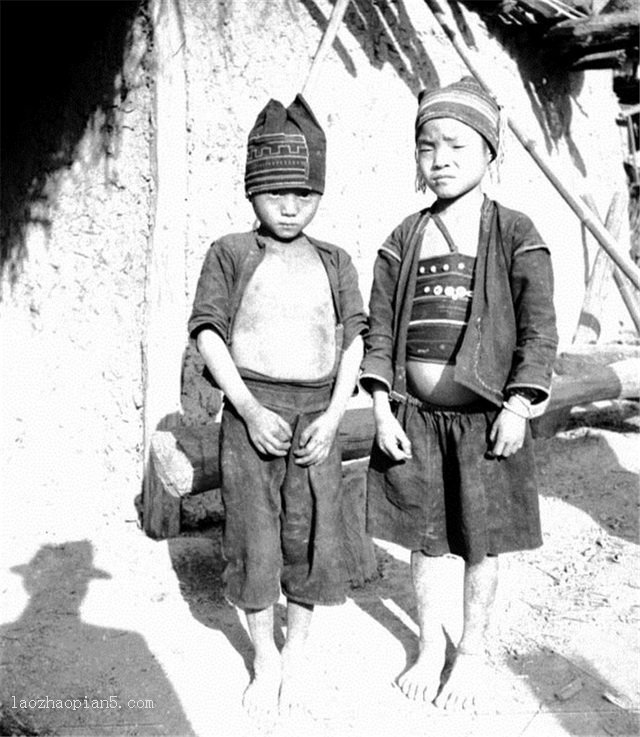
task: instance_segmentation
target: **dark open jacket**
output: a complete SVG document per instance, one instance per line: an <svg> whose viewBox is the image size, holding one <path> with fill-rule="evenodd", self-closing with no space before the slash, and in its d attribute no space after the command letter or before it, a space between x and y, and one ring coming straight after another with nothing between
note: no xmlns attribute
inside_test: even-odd
<svg viewBox="0 0 640 737"><path fill-rule="evenodd" d="M538 389L538 403L548 399L554 360L558 342L553 301L553 276L549 251L528 216L485 198L482 213L470 318L455 364L455 380L500 407L507 391L517 387ZM414 294L423 227L430 216L428 209L409 216L394 230L379 250L375 265L369 309L370 314L361 379L363 386L370 389L370 380L378 380L396 395L406 395L406 341Z"/></svg>
<svg viewBox="0 0 640 737"><path fill-rule="evenodd" d="M190 338L195 339L200 329L210 328L217 332L227 344L231 343L234 321L243 295L248 283L265 255L266 239L256 230L248 232L226 235L213 243L206 254L197 286L191 315L188 324ZM348 253L340 247L309 237L305 236L315 248L326 271L332 295L337 326L337 341L343 350L347 349L355 337L366 330L366 320L356 270Z"/></svg>

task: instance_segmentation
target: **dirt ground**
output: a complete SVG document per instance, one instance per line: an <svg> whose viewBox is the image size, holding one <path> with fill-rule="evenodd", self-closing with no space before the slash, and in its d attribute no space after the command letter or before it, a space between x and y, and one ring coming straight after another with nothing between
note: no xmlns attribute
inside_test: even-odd
<svg viewBox="0 0 640 737"><path fill-rule="evenodd" d="M638 492L640 419L636 402L608 403L572 415L569 427L551 438L536 440L545 544L538 551L504 556L492 641L496 675L496 714L448 716L432 706L409 702L390 684L416 652L416 629L406 552L375 540L380 578L352 593L345 606L317 609L311 633L308 677L314 693L314 717L277 725L272 734L383 737L420 735L494 737L637 735L640 731L639 635L640 591ZM243 715L239 699L248 680L251 650L244 619L222 599L219 530L213 529L167 541L152 542L137 528L133 503L120 507L109 493L119 481L115 467L102 509L71 508L63 490L34 489L23 509L25 524L6 529L3 543L1 657L1 735L190 735L224 737L265 733ZM452 559L451 635L455 637L460 625L456 615L458 562ZM283 628L284 606L278 607L278 627ZM41 515L27 514L39 504Z"/></svg>

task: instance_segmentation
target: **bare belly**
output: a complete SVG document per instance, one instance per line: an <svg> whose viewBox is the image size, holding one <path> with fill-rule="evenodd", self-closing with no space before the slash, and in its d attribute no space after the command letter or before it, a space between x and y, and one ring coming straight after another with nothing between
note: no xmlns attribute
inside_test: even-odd
<svg viewBox="0 0 640 737"><path fill-rule="evenodd" d="M454 380L454 366L420 361L407 361L407 382L409 392L423 401L444 406L462 406L470 404L479 399L477 394Z"/></svg>

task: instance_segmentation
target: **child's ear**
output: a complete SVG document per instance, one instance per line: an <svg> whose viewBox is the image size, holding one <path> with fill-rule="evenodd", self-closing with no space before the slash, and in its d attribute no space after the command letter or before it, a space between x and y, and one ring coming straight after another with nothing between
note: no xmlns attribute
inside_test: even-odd
<svg viewBox="0 0 640 737"><path fill-rule="evenodd" d="M491 149L491 148L485 139L483 137L483 143L486 159L487 166L488 165L493 161L494 157L494 155Z"/></svg>

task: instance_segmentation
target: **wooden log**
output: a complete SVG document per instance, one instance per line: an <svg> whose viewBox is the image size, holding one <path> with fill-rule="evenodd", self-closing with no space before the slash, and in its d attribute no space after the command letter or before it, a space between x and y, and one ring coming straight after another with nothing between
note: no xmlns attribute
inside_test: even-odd
<svg viewBox="0 0 640 737"><path fill-rule="evenodd" d="M191 530L198 530L207 525L218 524L224 521L225 513L220 488L215 488L200 493L188 495L181 498L180 515L180 531Z"/></svg>
<svg viewBox="0 0 640 737"><path fill-rule="evenodd" d="M163 464L168 474L171 467L171 482L166 491L176 497L182 497L192 493L196 493L220 486L220 476L218 459L219 423L210 423L206 425L176 428L169 431L155 433L151 443L159 462Z"/></svg>
<svg viewBox="0 0 640 737"><path fill-rule="evenodd" d="M585 14L577 10L565 3L558 3L548 0L522 0L521 4L525 5L540 15L547 19L556 20L561 17L566 18L581 19L585 17Z"/></svg>
<svg viewBox="0 0 640 737"><path fill-rule="evenodd" d="M368 408L358 408L346 412L339 429L339 439L342 451L342 462L369 456L375 432L375 424L372 409Z"/></svg>
<svg viewBox="0 0 640 737"><path fill-rule="evenodd" d="M610 343L594 345L572 345L569 350L559 354L554 363L554 373L560 375L570 374L575 376L579 376L584 373L588 374L595 368L626 360L640 359L640 344Z"/></svg>
<svg viewBox="0 0 640 737"><path fill-rule="evenodd" d="M590 371L580 375L568 374L554 376L550 400L547 411L551 411L562 407L569 407L609 399L635 398L640 396L640 359L632 358L606 365L593 367Z"/></svg>
<svg viewBox="0 0 640 737"><path fill-rule="evenodd" d="M178 536L181 531L181 500L179 495L175 493L174 473L179 473L180 465L184 463L185 459L181 453L176 453L170 458L156 454L155 445L171 433L161 432L154 435L151 442L147 464L147 470L144 482L142 514L142 525L146 534L153 539L166 539Z"/></svg>
<svg viewBox="0 0 640 737"><path fill-rule="evenodd" d="M219 423L210 423L202 426L178 427L154 433L151 444L156 469L161 469L166 482L166 493L179 498L217 488L220 484L218 460ZM368 456L374 434L374 423L371 410L366 407L347 411L339 428L343 463Z"/></svg>
<svg viewBox="0 0 640 737"><path fill-rule="evenodd" d="M577 71L589 69L619 69L623 67L627 57L626 53L622 50L612 50L595 53L589 53L578 57L571 61L570 70Z"/></svg>
<svg viewBox="0 0 640 737"><path fill-rule="evenodd" d="M377 573L377 567L372 539L366 532L366 474L368 466L368 457L343 462L342 468L343 498L343 511L346 527L346 542L347 564L349 580L353 586L362 586L365 582L373 579Z"/></svg>
<svg viewBox="0 0 640 737"><path fill-rule="evenodd" d="M187 427L178 427L168 430L155 431L151 439L143 497L142 526L148 536L155 539L165 539L178 536L182 530L181 515L183 497L218 488L220 484L218 461L219 424L211 423L207 425ZM196 508L201 507L206 502L202 500ZM198 512L191 512L192 517Z"/></svg>
<svg viewBox="0 0 640 737"><path fill-rule="evenodd" d="M640 358L628 358L605 365L592 365L586 372L583 367L579 374L575 372L580 363L574 363L573 371L554 375L550 400L545 413L531 422L533 436L537 438L552 437L560 427L565 425L574 406L611 399L640 398ZM565 367L569 365L565 357ZM579 357L584 361L585 357Z"/></svg>
<svg viewBox="0 0 640 737"><path fill-rule="evenodd" d="M196 528L204 523L220 522L225 518L219 485L218 458L219 426L211 425L197 428L186 428L155 432L152 440L149 459L149 506L145 510L143 525L145 532L154 539L165 539L179 536L184 530ZM352 585L361 586L376 575L376 564L372 540L365 532L366 488L366 472L369 457L344 461L342 465L343 511L346 527L346 547L349 578ZM349 424L349 428L358 428L357 415ZM193 455L188 456L184 448Z"/></svg>
<svg viewBox="0 0 640 737"><path fill-rule="evenodd" d="M572 49L579 48L595 50L606 45L608 49L623 47L627 45L637 45L638 27L637 11L620 11L618 12L597 15L584 18L561 21L553 25L544 35L544 39L554 45L562 44L563 49Z"/></svg>
<svg viewBox="0 0 640 737"><path fill-rule="evenodd" d="M146 534L155 539L162 539L179 535L183 526L181 518L185 518L186 526L194 526L206 518L214 519L223 515L219 491L220 479L218 459L219 423L211 423L198 426L176 427L155 432L151 440L145 485L144 505L142 515L142 525ZM359 459L368 458L374 433L374 424L371 410L367 408L358 408L346 412L339 430L342 453L343 469L350 469L350 480L357 465L350 467L349 463ZM207 494L200 500L193 499L202 494Z"/></svg>

